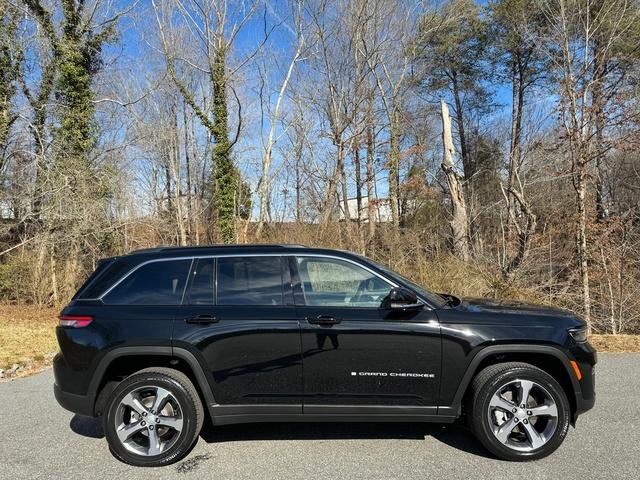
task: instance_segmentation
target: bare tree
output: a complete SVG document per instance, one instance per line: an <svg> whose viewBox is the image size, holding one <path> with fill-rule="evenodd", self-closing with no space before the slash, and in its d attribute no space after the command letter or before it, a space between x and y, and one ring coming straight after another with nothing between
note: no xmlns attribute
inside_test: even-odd
<svg viewBox="0 0 640 480"><path fill-rule="evenodd" d="M441 107L443 146L444 147L442 168L447 178L451 199L452 217L450 221L450 225L452 233L452 243L453 251L457 256L466 261L470 259L469 235L468 216L465 199L462 188L462 182L460 176L456 171L454 166L453 157L455 151L451 131L451 122L449 114L449 109L443 98L441 101Z"/></svg>
<svg viewBox="0 0 640 480"><path fill-rule="evenodd" d="M257 235L259 235L262 227L267 217L267 212L270 190L270 175L274 146L277 140L276 133L279 122L280 110L296 64L301 60L305 43L305 39L302 24L303 20L302 16L303 2L299 2L293 6L293 19L295 28L294 32L296 37L295 50L289 63L283 80L279 89L274 108L269 116L269 134L264 148L264 152L262 162L262 174L258 186L258 193L260 206L259 211Z"/></svg>
<svg viewBox="0 0 640 480"><path fill-rule="evenodd" d="M226 0L152 0L159 35L169 74L183 97L210 133L215 144L212 151L212 170L210 188L210 209L213 225L217 231L211 238L219 236L225 241L232 241L235 237L235 220L238 214L237 193L240 185L239 172L233 163L231 152L239 137L242 123L241 106L232 84L233 75L255 55L254 50L232 67L229 66L229 57L239 34L250 21L258 8L258 1L231 3ZM211 114L207 110L197 93L190 89L184 78L184 71L200 73L208 78L212 95ZM228 89L232 92L237 103L238 118L235 136L230 139L228 112ZM185 43L181 49L178 43L179 35L176 29L186 36L186 44L197 45L198 49L188 48Z"/></svg>
<svg viewBox="0 0 640 480"><path fill-rule="evenodd" d="M585 2L575 2L568 0L551 0L540 3L550 26L546 44L547 52L557 72L560 98L559 107L561 122L565 132L571 166L571 176L575 193L576 219L576 253L580 276L583 314L588 322L591 318L591 299L589 273L588 210L588 185L594 162L613 147L615 138L605 138L603 132L622 126L629 118L629 113L615 108L607 113L607 104L618 96L624 86L623 78L626 70L618 68L603 69L603 63L608 59L618 58L621 66L625 56L637 49L638 32L637 27L640 17L640 12L631 0L589 0Z"/></svg>

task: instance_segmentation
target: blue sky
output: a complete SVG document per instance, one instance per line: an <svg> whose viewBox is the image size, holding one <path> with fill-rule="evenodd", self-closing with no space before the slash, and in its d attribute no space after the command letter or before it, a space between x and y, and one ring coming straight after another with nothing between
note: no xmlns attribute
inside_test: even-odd
<svg viewBox="0 0 640 480"><path fill-rule="evenodd" d="M270 103L274 102L276 97L275 92L280 83L284 73L284 66L292 55L295 39L290 26L287 22L292 20L281 13L287 2L282 1L259 4L258 12L237 37L234 54L237 58L254 49L263 39L266 19L266 29L270 30L275 26L265 47L264 54L278 53L280 67L270 70L268 79L271 84ZM150 0L140 3L132 13L120 22L120 41L105 50L105 58L117 58L116 62L119 67L129 71L140 80L150 73L146 67L150 59L154 57L159 60L160 56L155 54L147 42L158 44L155 38L146 38L142 32L152 35L155 22ZM254 186L257 179L254 164L260 160L262 139L269 127L268 122L263 127L261 135L259 123L255 121L259 107L257 93L257 85L253 69L256 65L248 65L240 74L243 78L242 94L243 108L254 121L246 124L241 141L236 150L241 168L249 175ZM493 116L493 123L498 122L500 118L508 116L511 108L511 92L509 86L492 85L496 94L494 101L502 105ZM387 195L386 171L380 169L377 188L379 196ZM276 149L274 170L282 160L279 153ZM232 124L235 117L232 111L230 115ZM545 103L549 100L541 97L541 102ZM438 122L434 122L434 127L439 128ZM287 109L286 104L282 111L286 113ZM129 4L123 0L122 5Z"/></svg>

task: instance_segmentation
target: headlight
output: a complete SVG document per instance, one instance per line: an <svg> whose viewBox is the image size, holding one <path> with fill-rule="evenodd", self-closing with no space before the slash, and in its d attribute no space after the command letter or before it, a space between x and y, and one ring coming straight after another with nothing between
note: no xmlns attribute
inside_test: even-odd
<svg viewBox="0 0 640 480"><path fill-rule="evenodd" d="M585 343L587 340L588 334L587 336L588 329L586 326L585 327L581 327L570 329L568 331L572 338L578 343Z"/></svg>

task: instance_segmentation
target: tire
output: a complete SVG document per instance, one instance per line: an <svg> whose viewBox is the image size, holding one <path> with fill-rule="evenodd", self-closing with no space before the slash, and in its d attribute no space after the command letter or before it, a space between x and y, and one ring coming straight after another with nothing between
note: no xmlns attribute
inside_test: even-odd
<svg viewBox="0 0 640 480"><path fill-rule="evenodd" d="M111 451L116 458L130 465L152 467L169 465L185 457L195 444L203 423L204 415L203 407L197 391L192 383L186 375L174 369L157 367L141 370L124 379L109 395L103 417L103 429Z"/></svg>
<svg viewBox="0 0 640 480"><path fill-rule="evenodd" d="M492 365L482 370L473 380L467 404L467 409L470 426L477 439L496 457L511 461L527 461L540 459L550 454L560 446L567 434L570 420L570 407L564 390L554 378L544 371L530 364L513 362ZM528 388L529 393L523 409L521 401Z"/></svg>

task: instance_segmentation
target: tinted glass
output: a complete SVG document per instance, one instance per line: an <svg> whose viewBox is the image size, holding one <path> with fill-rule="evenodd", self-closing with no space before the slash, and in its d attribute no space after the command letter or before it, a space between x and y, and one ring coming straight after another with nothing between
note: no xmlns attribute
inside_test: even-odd
<svg viewBox="0 0 640 480"><path fill-rule="evenodd" d="M124 275L138 264L140 260L134 260L130 258L125 257L106 263L103 269L99 264L97 271L92 276L93 280L86 281L86 286L81 289L77 295L81 298L97 298Z"/></svg>
<svg viewBox="0 0 640 480"><path fill-rule="evenodd" d="M190 288L189 301L190 304L210 305L214 304L214 286L215 280L214 259L199 259L193 274L192 284Z"/></svg>
<svg viewBox="0 0 640 480"><path fill-rule="evenodd" d="M237 258L218 258L217 289L217 305L283 305L282 269L280 257L239 257Z"/></svg>
<svg viewBox="0 0 640 480"><path fill-rule="evenodd" d="M391 285L367 270L352 263L336 259L305 257L297 257L298 269L301 280L306 305L317 306L362 307L378 308L391 289Z"/></svg>
<svg viewBox="0 0 640 480"><path fill-rule="evenodd" d="M127 277L104 297L103 301L108 304L151 305L177 305L181 303L183 292L191 261L192 260L184 260L162 261L150 263L139 268Z"/></svg>
<svg viewBox="0 0 640 480"><path fill-rule="evenodd" d="M435 306L442 307L446 305L446 300L438 294L427 291L423 287L394 271L382 264L375 262L363 256L363 259L371 263L377 267L390 277L395 280L401 283L405 283L408 285L421 296L425 298Z"/></svg>
<svg viewBox="0 0 640 480"><path fill-rule="evenodd" d="M115 259L110 258L99 260L94 271L87 279L78 290L72 299L78 298L83 290L87 289L87 285L88 286L97 279L106 271L107 267L113 263ZM91 298L84 295L82 296L85 298Z"/></svg>

